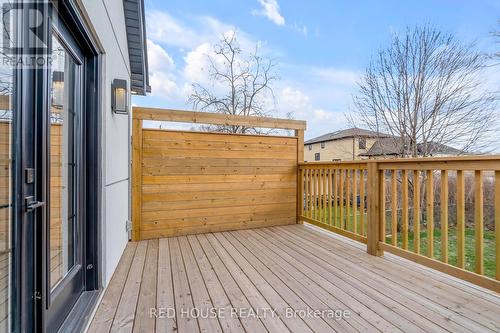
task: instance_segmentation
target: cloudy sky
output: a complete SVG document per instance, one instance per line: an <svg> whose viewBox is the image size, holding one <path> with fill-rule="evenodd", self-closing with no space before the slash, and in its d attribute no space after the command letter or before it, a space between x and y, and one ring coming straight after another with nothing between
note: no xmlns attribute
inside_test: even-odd
<svg viewBox="0 0 500 333"><path fill-rule="evenodd" d="M277 60L280 79L274 86L278 116L283 116L288 112L293 112L296 119L308 120L306 139L349 126L345 116L351 106L352 95L356 90L355 82L378 49L387 45L393 34L403 31L409 25L430 24L454 35L465 42L475 41L481 51L492 53L500 47L489 33L498 28L497 22L500 18L500 0L430 0L408 1L394 0L366 1L328 0L298 1L286 0L197 0L183 1L146 0L146 11L150 81L153 91L148 97L133 96L133 104L138 105L185 109L192 109L187 102L192 82L207 83L206 56L222 34L236 30L242 48L251 48L258 42L265 54ZM490 86L500 87L500 67L492 68L488 79Z"/></svg>

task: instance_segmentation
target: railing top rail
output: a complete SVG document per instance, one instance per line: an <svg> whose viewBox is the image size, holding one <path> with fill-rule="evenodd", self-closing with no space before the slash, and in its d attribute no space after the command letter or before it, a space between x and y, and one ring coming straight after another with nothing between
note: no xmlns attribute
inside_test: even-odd
<svg viewBox="0 0 500 333"><path fill-rule="evenodd" d="M406 158L379 159L365 160L367 162L388 163L405 163L424 162L422 163L429 162L440 162L463 161L489 161L496 160L500 161L500 155L468 155L460 156L438 157L428 157Z"/></svg>
<svg viewBox="0 0 500 333"><path fill-rule="evenodd" d="M378 169L383 170L469 170L489 170L494 171L500 170L500 155L475 155L473 156L435 157L417 158L384 159L362 160L357 161L307 162L298 163L300 167L322 168L365 168L372 163L376 163Z"/></svg>
<svg viewBox="0 0 500 333"><path fill-rule="evenodd" d="M369 161L365 160L352 160L350 161L325 161L317 162L313 161L309 162L300 162L297 164L302 165L333 165L352 164L365 164Z"/></svg>
<svg viewBox="0 0 500 333"><path fill-rule="evenodd" d="M205 124L232 126L243 126L269 128L300 130L306 130L306 122L299 120L283 119L267 117L257 117L236 115L232 115L204 112L167 109L144 107L133 107L133 119L179 122Z"/></svg>

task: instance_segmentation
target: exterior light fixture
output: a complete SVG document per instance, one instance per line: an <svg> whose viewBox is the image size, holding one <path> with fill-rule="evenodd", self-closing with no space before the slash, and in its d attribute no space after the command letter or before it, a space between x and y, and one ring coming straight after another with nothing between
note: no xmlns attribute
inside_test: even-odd
<svg viewBox="0 0 500 333"><path fill-rule="evenodd" d="M127 101L127 81L120 79L114 79L112 83L111 89L112 111L117 114L128 114Z"/></svg>

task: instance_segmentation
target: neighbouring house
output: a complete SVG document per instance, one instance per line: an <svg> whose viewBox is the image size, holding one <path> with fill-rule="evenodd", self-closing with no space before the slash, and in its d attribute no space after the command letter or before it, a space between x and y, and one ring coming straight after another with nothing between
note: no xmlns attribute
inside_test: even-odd
<svg viewBox="0 0 500 333"><path fill-rule="evenodd" d="M387 138L391 135L377 133L377 132L359 128L348 128L350 129L341 130L330 133L305 141L304 154L304 160L308 162L317 161L340 161L357 160L361 159L360 154L367 153L372 146L381 138Z"/></svg>
<svg viewBox="0 0 500 333"><path fill-rule="evenodd" d="M130 218L131 94L145 95L149 91L144 8L143 0L63 0L25 1L1 0L2 50L0 66L0 180L0 332L78 332L87 324L103 290L109 283L129 238L127 229Z"/></svg>
<svg viewBox="0 0 500 333"><path fill-rule="evenodd" d="M391 135L359 128L351 128L330 133L305 141L304 154L304 160L307 162L320 161L324 162L337 161L345 161L360 160L370 158L394 158L406 156L400 139ZM432 142L425 144L417 144L418 156L432 156L436 157L455 156L463 154L461 150L439 143Z"/></svg>
<svg viewBox="0 0 500 333"><path fill-rule="evenodd" d="M389 158L408 157L408 154L402 142L398 138L390 137L385 138L381 138L374 143L368 151L358 154L362 158ZM421 143L417 145L417 152L418 156L438 157L457 156L463 154L463 151L440 143L431 142L426 144Z"/></svg>

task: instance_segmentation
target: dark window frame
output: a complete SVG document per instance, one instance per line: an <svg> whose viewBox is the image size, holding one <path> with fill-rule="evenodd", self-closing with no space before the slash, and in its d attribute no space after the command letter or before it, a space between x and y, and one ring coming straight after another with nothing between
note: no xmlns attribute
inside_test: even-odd
<svg viewBox="0 0 500 333"><path fill-rule="evenodd" d="M320 161L320 153L318 152L319 153L315 153L314 159L316 160L314 161Z"/></svg>
<svg viewBox="0 0 500 333"><path fill-rule="evenodd" d="M358 138L358 149L366 149L366 139L365 137L362 137Z"/></svg>

